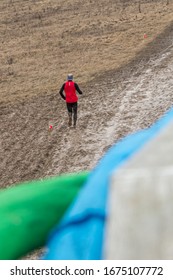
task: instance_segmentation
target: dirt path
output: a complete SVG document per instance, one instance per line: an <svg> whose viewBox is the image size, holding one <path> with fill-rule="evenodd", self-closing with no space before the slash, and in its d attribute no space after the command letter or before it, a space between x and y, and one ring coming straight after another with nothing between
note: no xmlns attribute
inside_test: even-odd
<svg viewBox="0 0 173 280"><path fill-rule="evenodd" d="M35 97L16 103L2 104L0 112L0 164L1 176L0 187L4 187L25 181L71 172L78 172L81 170L91 170L109 147L121 138L135 131L148 127L173 105L173 99L172 92L173 84L172 80L173 60L172 46L173 28L171 25L168 29L140 53L136 57L133 61L126 66L116 70L107 71L103 75L98 77L88 84L83 85L84 96L79 99L79 120L77 130L68 129L67 124L67 116L65 103L60 98L57 92L47 95ZM48 129L50 123L53 123L53 131L49 134Z"/></svg>
<svg viewBox="0 0 173 280"><path fill-rule="evenodd" d="M92 97L92 104L86 100L81 98L81 102L79 126L76 130L65 128L62 136L62 140L58 148L54 150L52 164L47 174L52 175L64 172L76 172L87 169L92 169L108 148L119 139L124 136L143 128L147 128L173 105L173 94L172 96L173 86L172 74L173 68L173 45L169 45L156 57L152 56L146 65L139 65L138 69L130 74L130 77L118 84L112 78L107 90L102 83L94 88L98 91L96 95L93 90L90 94Z"/></svg>

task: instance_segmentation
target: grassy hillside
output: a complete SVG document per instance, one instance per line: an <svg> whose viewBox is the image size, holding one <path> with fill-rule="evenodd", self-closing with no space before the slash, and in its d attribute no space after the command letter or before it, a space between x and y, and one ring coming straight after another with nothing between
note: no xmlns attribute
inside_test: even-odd
<svg viewBox="0 0 173 280"><path fill-rule="evenodd" d="M117 68L125 64L135 56L135 54L151 41L169 25L173 18L173 1L169 1L169 5L167 5L167 0L147 1L141 1L133 0L129 1L117 0L92 0L88 1L76 0L39 0L30 0L26 1L20 0L0 0L0 38L1 42L0 49L0 102L19 101L30 97L34 95L50 94L58 89L65 79L68 72L73 72L76 79L80 84L90 81L109 70ZM147 33L147 39L143 37L144 33Z"/></svg>
<svg viewBox="0 0 173 280"><path fill-rule="evenodd" d="M131 102L123 90L129 86L134 88L134 84L129 82L132 76L139 77L151 55L155 54L154 60L160 56L160 52L172 44L173 29L171 24L173 17L173 0L167 5L165 0L149 1L92 0L88 1L74 0L44 0L40 1L28 0L0 0L0 7L0 111L0 187L4 187L21 182L69 172L92 169L98 160L111 144L131 132L150 125L172 105L172 92L169 96L169 101L160 105L164 108L159 107L161 102L156 102L156 98L159 94L156 88L153 88L153 101L148 104L146 100L142 104L146 107L142 110L138 101L147 95L147 88L141 98L140 92L136 92L133 100L136 110L131 110ZM79 120L76 132L67 129L67 115L65 103L59 96L58 91L68 72L73 72L75 79L79 84L84 93L79 103ZM107 134L112 123L115 123L114 136ZM54 127L53 132L49 135L48 128L51 122ZM125 101L129 101L129 110ZM139 116L141 121L136 122ZM144 33L148 35L144 39Z"/></svg>

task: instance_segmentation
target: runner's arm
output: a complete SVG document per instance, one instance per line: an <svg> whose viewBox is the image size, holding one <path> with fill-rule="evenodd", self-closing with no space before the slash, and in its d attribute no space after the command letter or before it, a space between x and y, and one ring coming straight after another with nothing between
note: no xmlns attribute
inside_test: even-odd
<svg viewBox="0 0 173 280"><path fill-rule="evenodd" d="M65 84L63 84L59 92L59 93L64 100L66 100L66 99L63 93Z"/></svg>
<svg viewBox="0 0 173 280"><path fill-rule="evenodd" d="M79 94L83 94L83 93L80 89L77 83L74 83L75 87L75 88Z"/></svg>

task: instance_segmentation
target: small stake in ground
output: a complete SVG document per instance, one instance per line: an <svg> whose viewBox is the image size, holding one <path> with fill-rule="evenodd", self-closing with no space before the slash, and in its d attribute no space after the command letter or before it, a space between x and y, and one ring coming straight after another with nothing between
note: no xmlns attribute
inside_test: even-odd
<svg viewBox="0 0 173 280"><path fill-rule="evenodd" d="M52 131L53 127L52 125L49 125L49 132Z"/></svg>

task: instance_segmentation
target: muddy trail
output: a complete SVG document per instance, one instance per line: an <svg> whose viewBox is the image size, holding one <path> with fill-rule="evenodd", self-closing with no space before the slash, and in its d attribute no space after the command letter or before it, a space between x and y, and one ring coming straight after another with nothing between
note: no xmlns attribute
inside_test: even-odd
<svg viewBox="0 0 173 280"><path fill-rule="evenodd" d="M172 29L170 27L166 38L167 30L164 35L165 37L164 43L160 44L163 40L161 36L141 53L126 67L114 73L106 74L106 79L103 78L95 82L88 98L88 97L81 98L81 107L79 120L79 124L77 130L64 130L62 141L59 146L55 151L52 162L52 168L46 173L49 175L65 172L78 172L82 170L90 170L95 166L98 161L111 146L119 140L129 134L141 129L148 128L173 105L173 100L172 92L173 86L173 82L171 78L173 67L173 45L171 39ZM156 47L158 43L159 41L159 47Z"/></svg>
<svg viewBox="0 0 173 280"><path fill-rule="evenodd" d="M0 112L0 171L1 175L0 186L2 188L26 181L30 180L43 178L70 172L79 172L83 170L90 170L97 164L98 160L102 157L109 147L125 136L138 130L149 127L173 105L173 82L172 78L173 64L173 47L172 43L173 33L173 25L171 25L141 52L127 65L117 70L103 73L103 75L96 78L89 83L81 84L81 88L84 92L83 96L79 96L78 124L76 129L68 128L68 121L65 102L60 98L58 93L59 89L51 94L31 98L24 101L13 103L1 103ZM54 129L50 132L48 128L51 123Z"/></svg>

